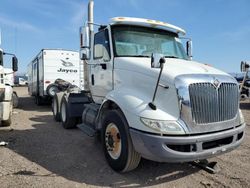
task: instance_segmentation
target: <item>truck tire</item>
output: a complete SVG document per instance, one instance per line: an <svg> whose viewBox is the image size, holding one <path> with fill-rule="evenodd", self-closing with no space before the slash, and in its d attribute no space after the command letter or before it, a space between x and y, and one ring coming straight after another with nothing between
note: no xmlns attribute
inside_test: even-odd
<svg viewBox="0 0 250 188"><path fill-rule="evenodd" d="M111 167L114 170L120 172L126 172L130 171L134 169L138 166L139 163L141 158L140 154L135 151L130 137L128 127L129 127L127 122L123 114L118 110L112 110L107 112L104 116L102 132L102 142L105 156L108 163Z"/></svg>
<svg viewBox="0 0 250 188"><path fill-rule="evenodd" d="M55 121L59 122L61 121L61 117L59 107L60 109L60 105L61 95L60 97L57 93L53 98L52 103L52 110Z"/></svg>
<svg viewBox="0 0 250 188"><path fill-rule="evenodd" d="M18 104L19 100L18 102L18 97L16 92L13 92L12 98L13 100L13 107L16 108L17 108L19 103Z"/></svg>
<svg viewBox="0 0 250 188"><path fill-rule="evenodd" d="M50 84L46 89L46 91L49 96L53 98L55 95L55 94L59 92L58 86L55 84Z"/></svg>
<svg viewBox="0 0 250 188"><path fill-rule="evenodd" d="M2 126L6 127L10 126L12 122L11 118L12 114L10 112L9 118L7 120L3 120L2 122Z"/></svg>
<svg viewBox="0 0 250 188"><path fill-rule="evenodd" d="M7 120L2 120L2 124L1 125L6 127L11 125L12 121L12 113L13 107L13 103L11 103L10 109L11 107L10 111L9 116Z"/></svg>
<svg viewBox="0 0 250 188"><path fill-rule="evenodd" d="M65 129L71 129L76 127L77 119L73 117L70 117L69 114L69 107L67 99L64 95L62 98L61 106L60 107L60 111L61 113L60 114L62 125Z"/></svg>

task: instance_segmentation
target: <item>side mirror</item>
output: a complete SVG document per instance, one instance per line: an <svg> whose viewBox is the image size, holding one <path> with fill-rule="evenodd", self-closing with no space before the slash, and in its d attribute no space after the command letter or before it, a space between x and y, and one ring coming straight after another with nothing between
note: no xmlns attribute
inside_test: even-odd
<svg viewBox="0 0 250 188"><path fill-rule="evenodd" d="M104 53L104 49L103 45L97 44L96 44L94 48L94 58L99 59L103 58Z"/></svg>
<svg viewBox="0 0 250 188"><path fill-rule="evenodd" d="M14 55L12 58L12 69L14 72L18 71L18 60Z"/></svg>
<svg viewBox="0 0 250 188"><path fill-rule="evenodd" d="M240 65L241 72L247 72L250 66L247 62L241 61L241 67Z"/></svg>
<svg viewBox="0 0 250 188"><path fill-rule="evenodd" d="M89 26L86 25L85 27L81 27L80 30L80 56L81 60L88 60L90 57L90 41L89 32L90 34Z"/></svg>
<svg viewBox="0 0 250 188"><path fill-rule="evenodd" d="M163 54L153 53L152 52L151 61L151 68L161 68L164 63L165 63L165 59Z"/></svg>
<svg viewBox="0 0 250 188"><path fill-rule="evenodd" d="M190 59L192 59L193 55L192 57L192 41L190 40L186 42L186 48L187 54Z"/></svg>
<svg viewBox="0 0 250 188"><path fill-rule="evenodd" d="M89 60L90 58L90 50L88 48L84 48L80 50L80 59L83 60Z"/></svg>

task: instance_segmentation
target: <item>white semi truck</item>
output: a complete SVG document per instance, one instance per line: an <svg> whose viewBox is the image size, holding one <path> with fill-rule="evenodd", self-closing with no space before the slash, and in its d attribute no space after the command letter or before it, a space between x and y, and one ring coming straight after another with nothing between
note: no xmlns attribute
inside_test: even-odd
<svg viewBox="0 0 250 188"><path fill-rule="evenodd" d="M28 91L30 95L35 97L36 104L40 105L45 101L49 101L54 95L58 90L58 89L54 82L58 79L62 79L80 87L79 77L80 71L80 67L79 52L69 50L53 49L42 49L35 57L28 66L27 75L28 73Z"/></svg>
<svg viewBox="0 0 250 188"><path fill-rule="evenodd" d="M184 162L207 159L230 151L238 147L242 142L244 135L245 122L239 107L239 87L235 79L231 76L210 66L193 61L191 51L191 40L186 41L188 50L184 50L182 43L185 33L183 29L164 22L146 19L123 17L114 17L108 25L99 25L99 30L94 33L94 27L93 12L93 0L89 1L88 20L81 30L81 39L80 57L84 62L84 91L78 93L66 92L57 94L54 99L56 106L60 108L60 118L64 128L72 128L77 126L90 136L101 135L102 144L107 162L115 171L124 172L132 170L138 166L141 157L160 162Z"/></svg>
<svg viewBox="0 0 250 188"><path fill-rule="evenodd" d="M5 126L10 126L11 124L11 120L13 108L13 94L12 81L8 79L10 79L9 74L13 75L13 71L14 72L18 70L17 63L18 65L18 61L15 55L13 54L7 53L0 49L0 125ZM11 72L4 68L4 55L11 55L12 57L12 72Z"/></svg>
<svg viewBox="0 0 250 188"><path fill-rule="evenodd" d="M5 85L10 86L13 88L15 84L14 85L15 71L14 73L12 68L4 68L4 73ZM12 96L12 103L14 108L17 108L18 106L19 101L18 100L18 96L16 92L17 91L13 91Z"/></svg>

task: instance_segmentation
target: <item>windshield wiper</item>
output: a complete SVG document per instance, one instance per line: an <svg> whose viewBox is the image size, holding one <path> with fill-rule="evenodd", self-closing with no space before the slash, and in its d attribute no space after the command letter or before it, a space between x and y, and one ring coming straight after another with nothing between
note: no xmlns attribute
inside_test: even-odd
<svg viewBox="0 0 250 188"><path fill-rule="evenodd" d="M163 56L166 58L178 58L180 57L174 56Z"/></svg>

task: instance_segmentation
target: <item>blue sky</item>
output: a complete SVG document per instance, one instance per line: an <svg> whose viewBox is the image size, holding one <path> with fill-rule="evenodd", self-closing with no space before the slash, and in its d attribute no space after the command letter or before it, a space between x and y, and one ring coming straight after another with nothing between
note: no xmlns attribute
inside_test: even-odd
<svg viewBox="0 0 250 188"><path fill-rule="evenodd" d="M110 17L123 16L127 16L147 18L159 20L179 26L185 29L188 36L193 39L193 50L194 60L210 64L215 67L223 70L227 72L239 72L240 61L245 60L250 60L250 0L150 0L95 0L95 22L104 24L108 22ZM1 47L6 51L16 53L19 60L19 72L25 72L27 65L38 52L43 48L59 48L77 50L79 49L79 27L83 24L87 14L87 6L88 0L0 0L0 27L2 31L2 43Z"/></svg>

